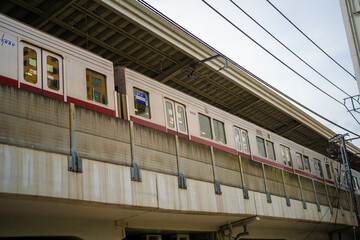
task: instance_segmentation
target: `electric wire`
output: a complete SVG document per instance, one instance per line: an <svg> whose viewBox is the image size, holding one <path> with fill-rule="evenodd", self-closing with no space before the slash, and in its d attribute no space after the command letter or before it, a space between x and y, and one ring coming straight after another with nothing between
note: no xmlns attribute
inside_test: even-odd
<svg viewBox="0 0 360 240"><path fill-rule="evenodd" d="M219 15L230 24L235 28L242 33L261 48L276 59L281 63L292 71L297 75L328 96L335 101L342 105L344 105L344 104L321 89L319 88L304 77L281 60L278 58L268 50L247 34L241 29L232 22L218 11L212 6L204 0L202 0L206 5ZM313 114L339 128L352 134L360 137L360 135L349 130L328 119L319 114L305 106L299 102L282 92L265 81L259 78L254 78L277 93L295 103Z"/></svg>
<svg viewBox="0 0 360 240"><path fill-rule="evenodd" d="M352 96L339 87L326 77L308 63L293 51L282 42L264 27L250 15L243 9L237 4L232 0L229 1L235 6L262 29L275 40L285 48L297 58L311 69L320 76L336 88L342 92L350 98L352 98ZM343 104L347 110L357 123L360 125L360 123L357 119L351 112L346 105L345 101ZM356 101L360 104L360 103L357 99Z"/></svg>
<svg viewBox="0 0 360 240"><path fill-rule="evenodd" d="M301 78L306 81L311 85L316 88L323 93L335 101L342 105L344 104L338 100L320 88L318 87L291 67L267 49L246 33L240 28L232 22L222 14L204 0L201 0L225 20L229 23L239 31L252 41L258 46L266 52L285 66Z"/></svg>
<svg viewBox="0 0 360 240"><path fill-rule="evenodd" d="M237 4L232 0L229 1L234 5L248 17L262 29L268 34L275 40L285 48L297 58L306 65L310 68L320 76L332 85L339 90L349 97L351 97L351 95L346 92L335 84L330 80L322 74L308 63L297 54L288 47L270 32L257 21L250 15Z"/></svg>
<svg viewBox="0 0 360 240"><path fill-rule="evenodd" d="M351 76L356 82L356 77L345 68L333 58L318 45L308 36L300 29L288 18L273 4L268 0L265 0L280 14L294 27L305 37L312 43L322 52L328 57L336 64Z"/></svg>

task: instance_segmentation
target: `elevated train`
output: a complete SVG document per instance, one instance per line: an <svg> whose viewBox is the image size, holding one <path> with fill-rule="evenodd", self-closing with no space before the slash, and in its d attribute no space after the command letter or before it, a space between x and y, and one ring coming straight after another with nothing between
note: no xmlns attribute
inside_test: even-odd
<svg viewBox="0 0 360 240"><path fill-rule="evenodd" d="M134 71L120 66L113 67L113 63L81 48L77 47L0 14L0 83L5 84L87 108L173 134L256 161L319 181L333 185L337 183L343 189L348 190L343 167L340 163L278 135L185 94ZM360 173L352 169L353 180L356 192L360 195L359 186Z"/></svg>

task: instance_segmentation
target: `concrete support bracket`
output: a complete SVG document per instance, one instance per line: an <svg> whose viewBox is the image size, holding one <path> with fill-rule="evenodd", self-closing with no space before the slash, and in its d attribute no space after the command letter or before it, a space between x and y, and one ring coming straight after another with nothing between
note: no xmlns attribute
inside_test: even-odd
<svg viewBox="0 0 360 240"><path fill-rule="evenodd" d="M244 199L249 199L249 193L247 188L246 185L243 184L242 186Z"/></svg>
<svg viewBox="0 0 360 240"><path fill-rule="evenodd" d="M267 199L268 204L269 203L272 203L270 191L269 193L267 183L265 169L263 162L262 164L262 170L264 181L265 191Z"/></svg>
<svg viewBox="0 0 360 240"><path fill-rule="evenodd" d="M181 171L179 171L178 174L178 184L179 188L183 189L187 189L187 182L185 177Z"/></svg>
<svg viewBox="0 0 360 240"><path fill-rule="evenodd" d="M142 180L142 174L140 169L138 165L135 160L135 149L134 130L134 126L133 121L130 121L130 130L131 154L131 180L141 182Z"/></svg>
<svg viewBox="0 0 360 240"><path fill-rule="evenodd" d="M215 193L219 195L221 195L222 194L220 182L216 179L215 178L214 183Z"/></svg>
<svg viewBox="0 0 360 240"><path fill-rule="evenodd" d="M248 190L245 183L244 174L243 170L242 159L241 155L238 155L239 163L240 172L242 184L243 194L244 199L249 199L249 195Z"/></svg>
<svg viewBox="0 0 360 240"><path fill-rule="evenodd" d="M187 182L185 177L181 171L180 153L179 140L177 135L175 135L176 154L177 159L178 175L178 187L182 189L187 189Z"/></svg>
<svg viewBox="0 0 360 240"><path fill-rule="evenodd" d="M70 145L71 149L70 151L70 155L68 158L68 171L71 171L81 173L82 171L82 160L78 155L76 151L75 131L75 105L72 103L70 103L69 114L70 112Z"/></svg>
<svg viewBox="0 0 360 240"><path fill-rule="evenodd" d="M307 205L305 199L303 198L301 199L302 203L304 209L307 209Z"/></svg>
<svg viewBox="0 0 360 240"><path fill-rule="evenodd" d="M216 172L216 168L214 152L212 145L210 148L211 158L213 170L214 185L215 191L216 194L220 195L222 194L221 187L219 180L217 179Z"/></svg>

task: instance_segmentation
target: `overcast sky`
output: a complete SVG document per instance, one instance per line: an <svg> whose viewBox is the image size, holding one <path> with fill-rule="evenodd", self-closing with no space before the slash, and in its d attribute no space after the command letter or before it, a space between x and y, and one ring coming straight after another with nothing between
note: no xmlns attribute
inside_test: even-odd
<svg viewBox="0 0 360 240"><path fill-rule="evenodd" d="M356 133L360 133L360 126L347 111L344 107L307 83L276 60L224 20L200 0L147 0L147 2L173 20L239 64L304 105L342 126ZM337 61L352 73L354 73L339 2L338 0L272 0L271 2L316 43ZM321 52L292 26L265 0L233 0L244 10L292 50L306 61L322 74L352 96L359 94L356 81ZM347 97L344 93L332 86L289 52L266 33L228 0L206 0L209 3L249 35L301 74L335 98L342 102ZM316 117L314 117L338 134L346 132ZM360 139L352 142L360 147ZM354 112L355 117L360 121L360 114Z"/></svg>

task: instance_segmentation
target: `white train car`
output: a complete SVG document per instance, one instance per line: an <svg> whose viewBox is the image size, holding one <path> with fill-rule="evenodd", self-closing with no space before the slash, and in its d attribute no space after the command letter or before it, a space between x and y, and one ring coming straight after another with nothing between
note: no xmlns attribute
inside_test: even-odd
<svg viewBox="0 0 360 240"><path fill-rule="evenodd" d="M117 89L122 89L121 93L127 96L126 111L129 120L140 124L189 139L210 146L257 161L319 181L335 185L335 176L333 166L333 160L316 152L237 117L169 87L141 74L119 66L115 68L115 84Z"/></svg>
<svg viewBox="0 0 360 240"><path fill-rule="evenodd" d="M116 108L114 96L114 84L113 63L92 53L58 39L0 14L0 36L1 40L0 47L0 82L7 84L50 97L69 102L98 111L115 116L116 114Z"/></svg>

